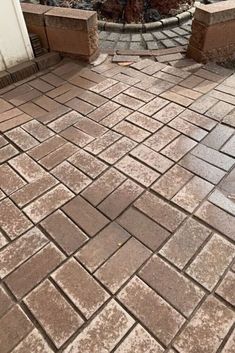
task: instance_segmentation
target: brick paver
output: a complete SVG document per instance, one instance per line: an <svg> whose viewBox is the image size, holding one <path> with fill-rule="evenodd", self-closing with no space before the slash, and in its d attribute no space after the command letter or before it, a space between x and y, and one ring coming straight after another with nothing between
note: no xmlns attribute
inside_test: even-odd
<svg viewBox="0 0 235 353"><path fill-rule="evenodd" d="M1 302L0 307L0 317L2 317L10 308L13 304L12 300L11 299L4 289L1 286L0 288L0 300L1 298L0 304Z"/></svg>
<svg viewBox="0 0 235 353"><path fill-rule="evenodd" d="M134 321L128 313L122 309L120 305L113 300L105 307L77 337L68 347L65 351L65 353L74 353L80 350L85 353L107 351L111 351L133 325Z"/></svg>
<svg viewBox="0 0 235 353"><path fill-rule="evenodd" d="M157 337L163 344L167 345L172 339L178 331L185 321L184 317L171 306L163 299L150 287L137 277L134 277L124 288L120 293L118 297L123 304Z"/></svg>
<svg viewBox="0 0 235 353"><path fill-rule="evenodd" d="M57 348L58 348L82 325L83 321L79 314L75 312L75 311L65 298L61 294L58 290L49 280L45 280L42 284L32 291L24 300L25 303L32 313L34 315L44 328L44 329L50 337ZM59 320L62 314L63 320Z"/></svg>
<svg viewBox="0 0 235 353"><path fill-rule="evenodd" d="M95 276L114 294L126 280L140 267L151 254L151 252L143 245L135 239L131 239L119 250L103 265L96 271Z"/></svg>
<svg viewBox="0 0 235 353"><path fill-rule="evenodd" d="M10 274L6 280L7 285L15 296L19 299L21 298L37 285L43 279L51 272L65 259L64 255L60 252L56 246L50 243L42 249L19 267L11 274ZM27 273L27 276L24 274Z"/></svg>
<svg viewBox="0 0 235 353"><path fill-rule="evenodd" d="M194 278L206 288L210 290L214 288L217 283L219 279L226 269L231 262L234 256L234 246L216 234L213 235L213 236L197 256L188 268L187 272L190 276Z"/></svg>
<svg viewBox="0 0 235 353"><path fill-rule="evenodd" d="M86 65L65 59L56 67L0 91L0 353L224 353L234 353L235 258L235 188L234 184L235 160L235 75L232 71L213 64L199 65L184 57L184 53L177 51L176 44L187 40L190 27L182 26L159 32L129 35L113 33L101 42L122 48L126 40L131 42L131 46L140 47L140 40L149 47L156 43L154 37L160 46L169 46L171 51L140 60L133 64L122 66L111 62L110 56L99 66Z"/></svg>
<svg viewBox="0 0 235 353"><path fill-rule="evenodd" d="M185 266L192 258L200 247L206 240L211 233L211 230L206 227L195 220L189 218L174 234L169 240L163 247L160 251L161 256L162 255L178 268L183 269Z"/></svg>
<svg viewBox="0 0 235 353"><path fill-rule="evenodd" d="M68 261L51 276L60 287L67 295L83 314L87 319L95 313L99 308L109 297L109 296L106 292L88 272L74 259Z"/></svg>
<svg viewBox="0 0 235 353"><path fill-rule="evenodd" d="M198 287L194 285L191 281L184 277L162 260L154 255L144 268L140 271L139 276L151 287L163 297L170 303L180 312L185 316L189 316L193 310L204 296L204 292Z"/></svg>
<svg viewBox="0 0 235 353"><path fill-rule="evenodd" d="M41 225L46 231L53 239L58 246L65 252L69 255L77 250L88 238L84 232L79 228L60 210L58 210L52 214L43 221L42 220Z"/></svg>
<svg viewBox="0 0 235 353"><path fill-rule="evenodd" d="M181 335L177 338L174 345L177 349L179 351L183 353L199 352L203 351L205 346L207 351L213 353L217 351L217 349L227 334L231 326L234 321L234 315L232 311L223 304L213 297L209 296L183 331Z"/></svg>
<svg viewBox="0 0 235 353"><path fill-rule="evenodd" d="M130 208L122 214L118 219L118 222L134 236L138 239L144 244L154 251L162 245L170 234L168 231L136 209L134 208Z"/></svg>
<svg viewBox="0 0 235 353"><path fill-rule="evenodd" d="M227 273L220 285L217 289L216 293L220 295L223 298L229 303L234 306L235 304L235 274L231 271Z"/></svg>
<svg viewBox="0 0 235 353"><path fill-rule="evenodd" d="M33 325L18 305L14 305L14 307L7 312L0 320L0 335L1 349L3 353L6 353L12 350L24 337L26 335L33 329Z"/></svg>

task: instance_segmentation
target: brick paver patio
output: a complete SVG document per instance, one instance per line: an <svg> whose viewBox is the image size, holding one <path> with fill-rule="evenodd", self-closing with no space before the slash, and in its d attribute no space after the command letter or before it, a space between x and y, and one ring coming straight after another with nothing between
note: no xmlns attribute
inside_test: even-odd
<svg viewBox="0 0 235 353"><path fill-rule="evenodd" d="M108 61L92 69L71 61L65 61L57 67L0 92L0 200L0 353L49 353L53 352L76 353L235 353L234 323L235 285L235 266L233 262L235 251L235 133L235 73L212 64L196 69L190 64L193 72L145 59L129 67L119 66ZM179 57L175 54L168 58L176 63Z"/></svg>

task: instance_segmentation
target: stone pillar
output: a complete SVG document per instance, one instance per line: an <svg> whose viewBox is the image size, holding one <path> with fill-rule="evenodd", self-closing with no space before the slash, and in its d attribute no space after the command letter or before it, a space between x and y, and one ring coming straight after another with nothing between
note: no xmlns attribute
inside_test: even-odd
<svg viewBox="0 0 235 353"><path fill-rule="evenodd" d="M187 52L187 56L190 57L199 62L205 63L210 60L221 61L231 58L235 58L235 0L230 0L208 5L199 5L196 9L192 26L192 33Z"/></svg>
<svg viewBox="0 0 235 353"><path fill-rule="evenodd" d="M87 61L92 61L98 56L98 34L97 13L92 11L86 11L74 9L56 7L44 14L49 46L51 50L57 51L63 54L69 55L83 59Z"/></svg>
<svg viewBox="0 0 235 353"><path fill-rule="evenodd" d="M33 53L28 34L21 8L19 0L0 0L0 71L7 69L18 64L33 59Z"/></svg>

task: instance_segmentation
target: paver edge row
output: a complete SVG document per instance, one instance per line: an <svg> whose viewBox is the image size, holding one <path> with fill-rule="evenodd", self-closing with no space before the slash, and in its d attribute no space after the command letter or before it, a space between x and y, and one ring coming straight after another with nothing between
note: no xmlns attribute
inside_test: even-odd
<svg viewBox="0 0 235 353"><path fill-rule="evenodd" d="M142 24L126 24L110 22L106 22L104 21L98 20L98 29L104 31L122 32L126 33L141 32L146 33L144 32L149 32L155 30L164 29L177 25L179 25L187 21L192 18L195 11L195 7L192 7L191 9L175 16L163 19L159 21L151 22Z"/></svg>

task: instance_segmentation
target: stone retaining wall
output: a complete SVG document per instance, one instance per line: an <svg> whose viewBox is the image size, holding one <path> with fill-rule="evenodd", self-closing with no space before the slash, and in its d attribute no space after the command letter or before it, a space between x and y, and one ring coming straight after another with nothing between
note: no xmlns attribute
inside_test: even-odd
<svg viewBox="0 0 235 353"><path fill-rule="evenodd" d="M223 1L215 4L207 5L199 5L196 9L192 26L192 35L190 39L187 55L195 60L199 62L205 63L211 60L216 60L218 63L231 58L235 59L235 0L230 0L228 1Z"/></svg>
<svg viewBox="0 0 235 353"><path fill-rule="evenodd" d="M98 39L97 16L96 12L72 9L22 3L22 9L26 23L29 32L37 34L40 38L43 47L49 50L56 51L66 56L66 55L80 58L90 62L98 56Z"/></svg>

